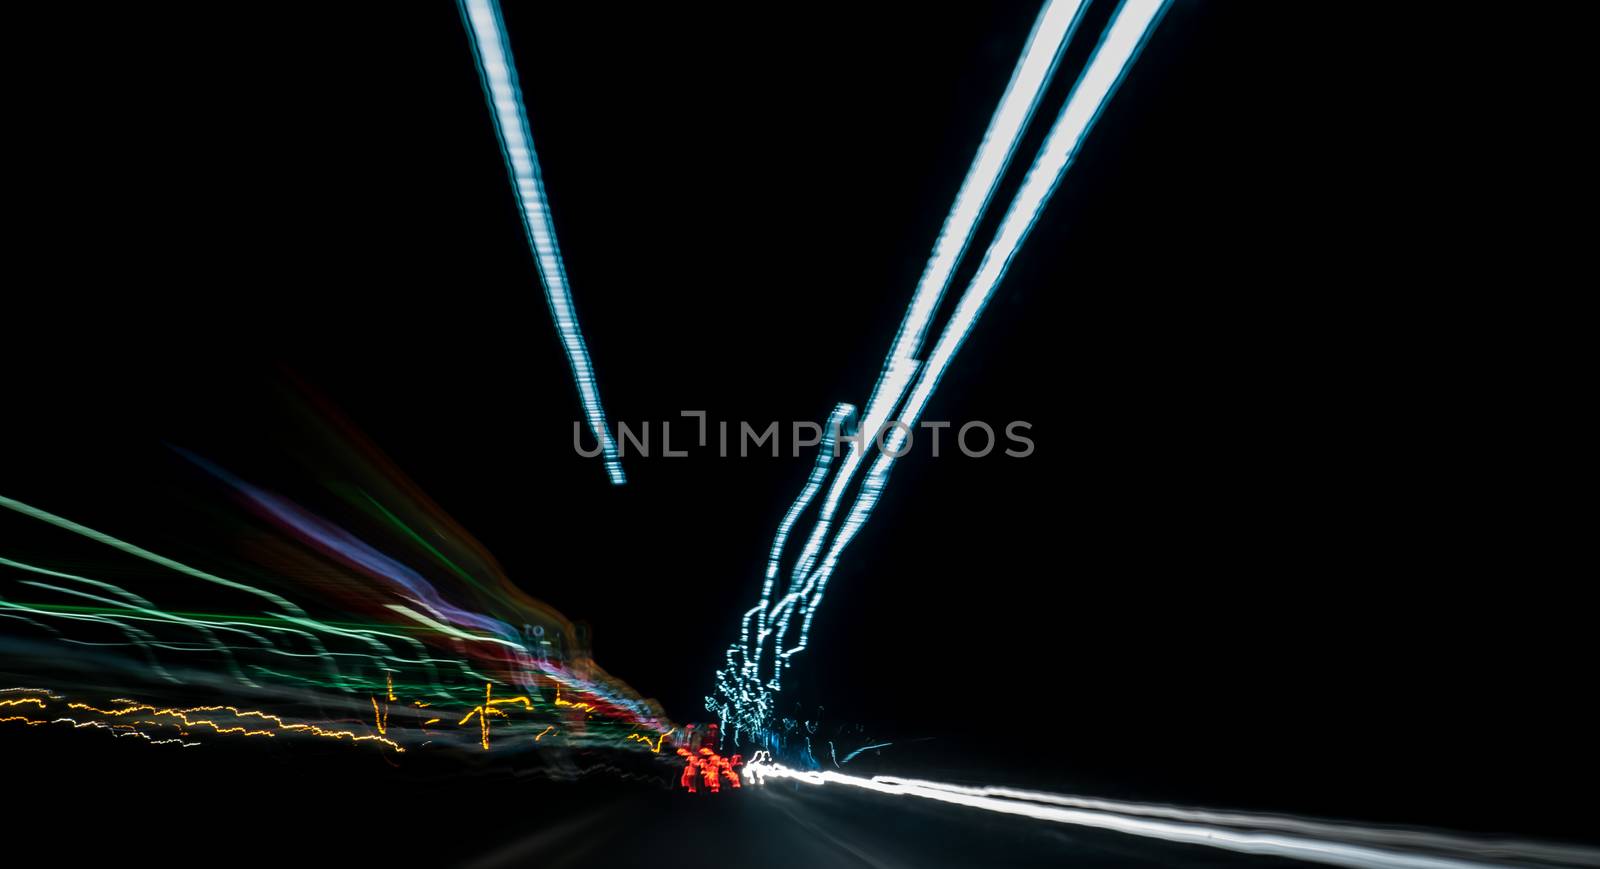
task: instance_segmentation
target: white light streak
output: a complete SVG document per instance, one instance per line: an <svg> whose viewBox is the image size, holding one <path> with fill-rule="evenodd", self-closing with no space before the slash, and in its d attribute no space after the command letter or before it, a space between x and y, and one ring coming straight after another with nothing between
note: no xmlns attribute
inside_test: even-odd
<svg viewBox="0 0 1600 869"><path fill-rule="evenodd" d="M1045 821L1107 830L1166 841L1359 869L1480 869L1503 864L1476 858L1552 860L1593 866L1600 853L1588 848L1531 842L1473 839L1462 836L1312 821L1249 813L1230 813L1084 798L1002 788L965 786L881 776L868 778L827 770L809 772L794 770L770 761L762 751L744 767L743 775L751 784L762 785L769 779L787 779L815 786L842 785L892 796L912 796L977 809ZM1422 853L1417 847L1464 853Z"/></svg>

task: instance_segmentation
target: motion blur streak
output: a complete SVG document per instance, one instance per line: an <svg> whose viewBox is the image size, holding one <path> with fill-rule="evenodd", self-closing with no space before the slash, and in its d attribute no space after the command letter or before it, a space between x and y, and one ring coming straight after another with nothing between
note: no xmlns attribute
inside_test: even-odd
<svg viewBox="0 0 1600 869"><path fill-rule="evenodd" d="M898 423L866 475L857 499L821 564L808 576L796 597L808 600L797 645L781 653L786 658L805 648L810 621L842 552L869 517L886 483L896 457L904 452L906 433L917 421L957 350L970 332L1091 127L1158 21L1170 0L1124 0L1059 115L992 241L899 415ZM825 514L816 532L825 535L828 518ZM776 642L781 649L785 636L780 632Z"/></svg>
<svg viewBox="0 0 1600 869"><path fill-rule="evenodd" d="M1080 0L1051 0L1043 9L972 164L941 230L867 407L865 430L875 432L902 396L931 319L1003 173L1079 19L1083 4ZM851 451L839 478L848 481L863 452L858 448ZM830 504L838 502L838 483L829 496Z"/></svg>
<svg viewBox="0 0 1600 869"><path fill-rule="evenodd" d="M914 425L959 347L966 338L1070 164L1087 133L1130 68L1170 0L1124 0L1049 133L987 252L933 351L899 419L907 426ZM886 456L898 452L905 436L897 429L893 435L894 445L879 456L872 473L887 472Z"/></svg>
<svg viewBox="0 0 1600 869"><path fill-rule="evenodd" d="M996 187L1078 21L1083 4L1080 0L1050 0L1041 12L935 244L869 402L862 431L875 432L899 402L918 365L914 357L923 342L932 315L968 245ZM775 538L759 603L743 619L739 644L730 649L727 668L717 674L717 688L723 699L708 698L708 709L718 714L725 726L731 718L736 729L761 727L770 713L770 691L779 690L786 657L777 654L797 598L793 593L825 538L827 524L863 458L865 443L853 442L820 508L821 517L793 571L789 594L774 607L772 597L782 551L794 524L828 478L833 450L825 446L803 491L785 517ZM775 641L771 678L763 683L760 666L766 642L776 632L780 638ZM855 408L841 403L829 419L828 432L837 433ZM750 619L756 619L755 640L751 642Z"/></svg>
<svg viewBox="0 0 1600 869"><path fill-rule="evenodd" d="M11 498L0 496L0 537L29 541L27 559L0 557L0 685L48 685L50 689L0 687L7 737L59 728L88 733L188 738L256 745L338 744L380 749L386 763L432 763L418 757L496 751L495 765L521 763L556 776L616 765L591 762L598 749L635 766L669 768L672 726L659 707L595 664L585 632L512 581L490 554L330 407L284 392L292 411L320 410L301 417L286 451L294 457L288 477L318 507L314 509L250 481L195 452L173 445L172 453L204 473L192 478L206 488L169 537L147 548ZM151 550L181 546L183 562ZM651 735L644 747L623 738L634 732ZM219 532L228 544L222 551L206 546Z"/></svg>
<svg viewBox="0 0 1600 869"><path fill-rule="evenodd" d="M830 469L822 458L778 531L759 602L746 616L739 643L729 649L726 667L716 675L715 696L707 697L707 708L738 732L765 728L788 660L807 646L811 623L842 552L869 517L884 488L895 458L905 451L905 434L916 423L953 357L969 333L1088 132L1160 20L1170 0L1123 0L1057 117L970 282L926 363L916 361L933 313L955 269L1077 22L1080 3L1054 0L1045 5L941 233L897 335L849 452L832 478L815 523L793 567L786 591L773 603L777 562L795 521L809 505ZM884 431L904 396L906 402L889 430L889 439L861 481L855 501L835 534L833 517L866 454L868 442ZM837 440L841 413L852 409L842 404L830 420L830 430ZM770 677L764 677L761 661L770 640L772 659ZM800 629L792 647L787 637L798 614ZM752 638L748 625L752 616L757 626Z"/></svg>
<svg viewBox="0 0 1600 869"><path fill-rule="evenodd" d="M626 482L614 442L610 437L588 353L579 327L558 245L506 30L497 0L461 0L460 8L473 47L498 134L515 188L529 241L535 255L552 314L574 374L589 425L603 451L607 472L613 484L620 485Z"/></svg>
<svg viewBox="0 0 1600 869"><path fill-rule="evenodd" d="M179 744L185 747L195 747L202 743L177 740L153 740L140 727L172 727L185 737L190 735L185 728L195 730L206 728L218 736L235 734L245 737L273 737L281 733L303 734L354 743L369 742L381 743L400 754L406 750L397 743L380 735L365 735L346 730L335 730L308 723L288 722L278 715L226 705L209 705L184 708L162 708L129 700L123 708L107 709L80 702L66 702L65 709L79 716L86 713L113 721L64 717L42 720L23 717L5 717L1 721L20 721L30 726L48 723L66 723L77 729L92 727L116 731L118 736L141 736L154 744ZM271 724L274 729L253 728L237 724L226 726L212 719L193 717L199 713L225 713L236 720L248 718ZM42 711L48 707L44 702L30 698ZM60 696L49 694L51 701L60 700ZM166 718L168 721L153 721L148 718Z"/></svg>
<svg viewBox="0 0 1600 869"><path fill-rule="evenodd" d="M1386 827L1372 827L1279 815L1234 811L1223 811L1080 797L994 786L972 787L882 776L877 779L886 783L915 785L970 795L995 797L1124 814L1245 828L1279 830L1309 836L1382 846L1456 852L1495 859L1533 861L1590 866L1600 865L1600 849L1524 840L1477 838L1431 831Z"/></svg>
<svg viewBox="0 0 1600 869"><path fill-rule="evenodd" d="M1120 807L1115 811L1039 804L1075 801L1070 797L1033 793L1025 800L999 796L999 789L976 788L886 777L863 778L832 771L802 772L774 763L761 754L745 765L743 776L757 786L772 778L792 780L812 785L840 784L893 796L913 796L977 809L1059 823L1104 829L1172 842L1201 845L1238 852L1362 869L1476 869L1497 865L1461 856L1398 850L1402 847L1435 847L1448 840L1450 850L1482 846L1464 838L1419 834L1415 841L1401 841L1399 831L1309 822L1294 834L1229 828L1230 819L1249 826L1263 826L1263 818L1281 824L1289 819L1234 813L1211 813L1129 803L1103 803ZM1590 866L1595 855L1584 849L1534 845L1532 852L1506 851L1520 843L1499 842L1494 855L1550 860L1557 851L1566 855L1559 860ZM1213 824L1192 823L1186 820L1151 820L1138 814L1176 816L1190 814L1211 816ZM1360 843L1363 838L1374 840L1387 836L1392 848L1379 848Z"/></svg>

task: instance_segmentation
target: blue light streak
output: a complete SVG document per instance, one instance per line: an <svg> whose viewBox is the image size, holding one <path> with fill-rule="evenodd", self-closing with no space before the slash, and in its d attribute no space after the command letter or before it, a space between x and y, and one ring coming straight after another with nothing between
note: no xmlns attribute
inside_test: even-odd
<svg viewBox="0 0 1600 869"><path fill-rule="evenodd" d="M586 346L578 322L558 245L504 23L497 0L460 0L460 9L469 34L498 135L519 202L526 233L535 256L553 318L571 367L589 426L602 449L607 473L613 485L626 483L616 446L609 432Z"/></svg>
<svg viewBox="0 0 1600 869"><path fill-rule="evenodd" d="M848 763L856 757L869 750L885 748L890 746L894 743L888 742L884 742L861 747L849 753L845 757L840 763Z"/></svg>
<svg viewBox="0 0 1600 869"><path fill-rule="evenodd" d="M1051 128L955 310L925 362L916 358L937 305L1078 19L1081 3L1051 0L1043 11L938 240L885 364L856 438L831 482L814 527L796 561L785 594L771 604L779 558L797 517L811 502L829 463L821 456L804 490L779 527L759 604L747 614L738 645L729 650L728 666L715 677L719 697L707 697L707 707L738 732L765 726L788 659L807 647L811 623L840 557L875 508L898 456L955 354L975 324L1094 123L1159 22L1170 0L1123 0ZM835 533L833 518L874 437L892 417L898 423L859 484L856 499ZM769 639L772 647L771 676L763 681L761 660ZM796 614L801 622L794 646L787 642ZM753 642L747 625L754 615L758 626Z"/></svg>

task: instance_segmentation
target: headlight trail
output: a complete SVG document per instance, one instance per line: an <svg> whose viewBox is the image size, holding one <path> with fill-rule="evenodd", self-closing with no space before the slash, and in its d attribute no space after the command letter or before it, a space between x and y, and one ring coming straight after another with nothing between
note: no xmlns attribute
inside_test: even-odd
<svg viewBox="0 0 1600 869"><path fill-rule="evenodd" d="M972 278L924 364L917 360L931 318L1068 39L1081 12L1079 2L1051 0L1045 6L941 232L847 454L833 473L814 525L791 569L787 587L776 597L780 558L794 525L830 474L830 462L821 456L803 491L785 516L774 543L758 604L745 615L739 642L731 647L706 706L736 733L765 729L788 660L807 647L811 622L842 553L876 507L895 461L955 354L975 324L1090 129L1159 22L1170 0L1123 0L1060 111ZM835 531L835 515L871 445L885 431L889 438L860 481L855 501ZM829 420L830 453L854 407L841 403ZM798 620L798 632L791 646L790 635Z"/></svg>
<svg viewBox="0 0 1600 869"><path fill-rule="evenodd" d="M1480 869L1504 864L1486 862L1476 857L1590 866L1600 864L1600 849L1511 840L1477 839L1464 836L1327 822L1241 812L1223 812L1116 801L1098 800L1005 788L965 786L884 776L866 778L833 771L798 771L773 762L761 752L744 766L743 776L758 787L771 779L791 780L813 786L842 785L891 796L912 796L971 808L1057 823L1096 828L1166 841L1359 869Z"/></svg>
<svg viewBox="0 0 1600 869"><path fill-rule="evenodd" d="M610 435L588 353L577 319L553 224L504 22L497 0L460 0L459 6L468 33L520 207L526 234L536 259L552 315L571 367L590 428L602 449L607 473L614 486L626 483L614 441Z"/></svg>
<svg viewBox="0 0 1600 869"><path fill-rule="evenodd" d="M1434 831L1385 826L1369 826L1275 814L1216 810L1082 797L996 786L973 787L881 776L882 782L911 784L965 794L994 797L1123 814L1260 830L1276 830L1310 837L1360 843L1380 847L1441 851L1486 858L1582 865L1600 865L1600 849L1518 839L1478 838Z"/></svg>

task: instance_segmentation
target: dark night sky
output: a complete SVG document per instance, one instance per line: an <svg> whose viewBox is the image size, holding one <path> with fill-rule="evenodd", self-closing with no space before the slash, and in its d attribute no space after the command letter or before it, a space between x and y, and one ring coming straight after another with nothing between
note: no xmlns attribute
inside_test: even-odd
<svg viewBox="0 0 1600 869"><path fill-rule="evenodd" d="M1534 818L1553 770L1594 768L1563 741L1583 729L1574 683L1589 657L1538 516L1515 497L1476 394L1494 362L1469 354L1422 261L1404 258L1448 234L1420 176L1434 149L1420 130L1489 83L1463 38L1425 15L1332 17L1307 4L1179 1L1101 121L927 411L930 419L1032 422L1037 454L1025 460L908 457L835 578L795 677L795 701L894 735L924 735L993 767L1155 793L1467 826L1566 827L1566 819ZM271 4L212 11L206 24L143 8L96 14L72 64L37 64L20 108L29 219L17 242L49 307L8 368L6 490L45 507L181 538L157 519L124 518L177 472L162 440L203 445L248 466L273 445L268 383L284 365L339 405L531 592L593 626L597 660L682 719L692 719L759 580L771 535L812 459L634 459L621 490L569 448L579 405L530 260L455 5L441 2L292 11ZM506 15L574 295L609 414L634 423L705 409L714 420L822 420L836 401L864 402L931 245L1032 21L1035 4L847 4L695 10L511 2ZM1112 7L1097 1L1065 64L1075 70ZM1423 35L1442 53L1427 63L1411 55ZM1064 75L1040 111L1052 114L1066 92Z"/></svg>

